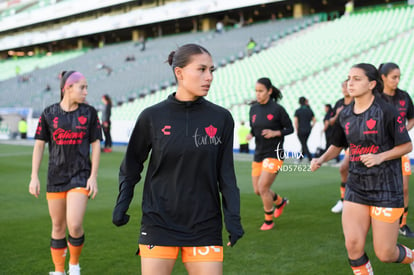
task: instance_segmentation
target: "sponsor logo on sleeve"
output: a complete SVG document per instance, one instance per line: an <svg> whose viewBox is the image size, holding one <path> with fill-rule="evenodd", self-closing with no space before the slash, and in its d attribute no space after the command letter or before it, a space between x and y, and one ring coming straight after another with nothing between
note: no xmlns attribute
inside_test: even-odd
<svg viewBox="0 0 414 275"><path fill-rule="evenodd" d="M36 134L39 135L40 135L40 134L42 130L41 123L42 118L40 115L39 119L38 124L36 131Z"/></svg>
<svg viewBox="0 0 414 275"><path fill-rule="evenodd" d="M58 122L59 118L57 117L56 116L53 120L53 128L57 129L58 127Z"/></svg>
<svg viewBox="0 0 414 275"><path fill-rule="evenodd" d="M345 134L348 135L349 135L349 130L350 122L347 122L345 125Z"/></svg>
<svg viewBox="0 0 414 275"><path fill-rule="evenodd" d="M403 124L404 120L402 116L398 116L397 121L399 123L398 128L399 132L402 133L406 130L406 127L404 122Z"/></svg>

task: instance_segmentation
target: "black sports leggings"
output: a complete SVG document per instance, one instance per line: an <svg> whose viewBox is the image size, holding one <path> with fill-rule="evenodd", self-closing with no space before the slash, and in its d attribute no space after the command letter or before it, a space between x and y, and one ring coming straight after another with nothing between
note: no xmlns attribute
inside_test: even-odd
<svg viewBox="0 0 414 275"><path fill-rule="evenodd" d="M304 133L299 133L298 136L300 143L301 143L302 151L303 156L307 156L309 160L313 159L309 151L307 144L308 139L310 135L310 132L306 132Z"/></svg>
<svg viewBox="0 0 414 275"><path fill-rule="evenodd" d="M108 127L103 127L103 131L104 135L105 138L104 143L105 148L109 148L112 147L112 140L110 132L110 125L109 123Z"/></svg>

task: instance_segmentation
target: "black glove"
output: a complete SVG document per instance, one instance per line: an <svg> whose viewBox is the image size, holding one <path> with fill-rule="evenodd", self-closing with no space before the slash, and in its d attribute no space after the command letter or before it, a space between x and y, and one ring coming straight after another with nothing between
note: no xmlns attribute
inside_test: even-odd
<svg viewBox="0 0 414 275"><path fill-rule="evenodd" d="M120 226L127 224L129 222L130 216L128 214L124 213L118 213L117 209L115 208L113 213L113 217L112 220L113 224L119 227Z"/></svg>

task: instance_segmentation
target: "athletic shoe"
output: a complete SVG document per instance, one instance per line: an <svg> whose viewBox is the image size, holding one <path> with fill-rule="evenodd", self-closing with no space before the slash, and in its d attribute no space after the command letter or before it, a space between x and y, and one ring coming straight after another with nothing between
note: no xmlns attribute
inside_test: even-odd
<svg viewBox="0 0 414 275"><path fill-rule="evenodd" d="M343 208L343 202L342 200L338 200L338 202L331 208L331 212L336 213L341 213Z"/></svg>
<svg viewBox="0 0 414 275"><path fill-rule="evenodd" d="M55 271L53 272L49 272L49 275L66 275L66 273L64 272L59 272Z"/></svg>
<svg viewBox="0 0 414 275"><path fill-rule="evenodd" d="M276 206L274 213L274 217L277 218L283 213L284 208L289 202L290 201L286 198L283 198L282 203L278 206Z"/></svg>
<svg viewBox="0 0 414 275"><path fill-rule="evenodd" d="M80 264L75 265L69 264L69 269L68 274L71 275L80 275L80 269L81 269L79 265Z"/></svg>
<svg viewBox="0 0 414 275"><path fill-rule="evenodd" d="M272 224L267 224L266 222L261 226L260 230L264 231L272 229L274 226L274 222L270 223Z"/></svg>
<svg viewBox="0 0 414 275"><path fill-rule="evenodd" d="M105 148L104 147L103 152L108 153L112 152L112 149L110 148Z"/></svg>
<svg viewBox="0 0 414 275"><path fill-rule="evenodd" d="M399 230L399 233L404 236L407 237L413 238L414 236L414 234L407 225L402 226Z"/></svg>

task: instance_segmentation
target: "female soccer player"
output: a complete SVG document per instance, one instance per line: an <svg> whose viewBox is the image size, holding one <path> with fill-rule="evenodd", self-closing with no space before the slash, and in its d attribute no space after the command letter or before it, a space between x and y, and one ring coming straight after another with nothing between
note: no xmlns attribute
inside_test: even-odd
<svg viewBox="0 0 414 275"><path fill-rule="evenodd" d="M343 201L346 187L346 183L348 175L349 165L349 154L348 147L345 151L344 157L342 161L339 169L341 182L340 185L340 198L335 205L331 208L331 212L336 213L341 213L343 208ZM329 119L330 126L333 126L337 120L339 115L343 108L349 105L353 100L349 93L347 89L347 79L341 83L341 87L343 96L343 98L338 100L335 104L333 110L334 116Z"/></svg>
<svg viewBox="0 0 414 275"><path fill-rule="evenodd" d="M112 152L112 148L111 127L111 123L110 116L111 118L112 101L109 95L106 94L102 96L102 101L105 106L103 111L102 114L102 126L105 139L104 147L103 152Z"/></svg>
<svg viewBox="0 0 414 275"><path fill-rule="evenodd" d="M329 120L332 116L333 118L333 110L331 104L325 104L324 107L325 111L325 115L323 121L324 125L323 132L325 133L325 137L326 145L325 150L329 147L331 142L330 139L331 139L332 127L329 122Z"/></svg>
<svg viewBox="0 0 414 275"><path fill-rule="evenodd" d="M412 250L402 245L397 243L399 224L399 219L404 210L404 204L401 167L401 156L411 151L412 145L404 122L393 106L382 99L379 95L382 91L382 83L377 69L371 64L361 63L353 66L350 70L348 78L348 91L355 101L341 111L338 121L335 125L333 143L326 152L318 159L314 159L311 164L311 170L315 171L324 163L339 154L343 147L349 146L350 165L342 215L342 223L345 239L345 244L348 254L349 262L354 274L373 274L373 270L368 257L364 250L367 233L371 226L375 253L381 262L394 262L408 264L414 272L413 255Z"/></svg>
<svg viewBox="0 0 414 275"><path fill-rule="evenodd" d="M386 63L380 65L379 70L384 86L383 95L385 99L395 106L402 119L403 119L408 131L414 126L414 108L412 100L408 93L398 88L401 74L399 66L394 63ZM404 212L400 220L400 234L407 237L414 237L414 234L408 226L406 222L408 213L409 197L409 180L411 173L411 166L409 157L406 154L402 159L403 186L404 194Z"/></svg>
<svg viewBox="0 0 414 275"><path fill-rule="evenodd" d="M284 108L276 102L282 98L281 91L272 84L269 78L261 78L257 80L255 87L257 102L252 105L250 111L250 117L251 133L248 137L249 141L254 135L256 147L252 167L252 184L255 193L261 197L264 209L264 222L260 229L263 230L269 230L274 227L273 216L276 218L282 214L284 208L289 200L279 195L270 189L282 164L285 157L283 148L284 140L284 136L293 133L293 129L292 122Z"/></svg>
<svg viewBox="0 0 414 275"><path fill-rule="evenodd" d="M40 117L35 136L35 141L32 160L32 171L29 192L37 198L40 192L40 183L38 175L46 142L49 143L49 157L48 176L46 194L50 216L52 221L51 248L52 259L55 266L55 271L49 273L55 275L65 274L65 258L68 245L70 254L69 265L69 274L80 274L79 259L84 242L83 220L89 196L94 199L98 191L97 178L100 154L100 141L102 137L100 125L96 110L92 107L84 103L87 95L87 82L85 78L80 72L68 71L61 74L61 101L46 108ZM66 240L66 227L68 231L68 244ZM90 146L92 150L90 159Z"/></svg>
<svg viewBox="0 0 414 275"><path fill-rule="evenodd" d="M308 148L307 143L313 127L316 123L316 119L307 99L305 97L301 96L299 100L300 107L295 111L294 116L294 124L297 135L300 142L302 150L301 151L303 155L301 155L300 160L301 162L305 154L308 158L310 163L311 159L312 161L312 156Z"/></svg>
<svg viewBox="0 0 414 275"><path fill-rule="evenodd" d="M150 156L143 192L142 205L142 216L139 243L142 274L171 274L180 250L182 259L189 274L222 274L223 258L222 233L222 207L226 228L230 235L229 245L233 246L243 234L240 216L240 196L236 181L233 160L233 146L234 122L232 116L227 110L208 101L204 97L208 94L213 78L214 65L210 53L204 48L195 44L187 44L170 53L168 61L172 68L178 85L177 91L161 102L145 109L140 115L131 136L124 159L121 164L119 176L119 193L113 215L113 223L118 226L126 224L130 217L126 214L133 196L135 184L140 180L144 162Z"/></svg>

